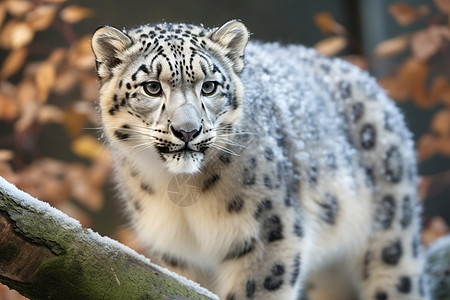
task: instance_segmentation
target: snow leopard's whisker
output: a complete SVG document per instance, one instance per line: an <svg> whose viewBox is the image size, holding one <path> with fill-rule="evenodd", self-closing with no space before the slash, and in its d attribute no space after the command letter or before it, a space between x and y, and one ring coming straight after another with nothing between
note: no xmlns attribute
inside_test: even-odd
<svg viewBox="0 0 450 300"><path fill-rule="evenodd" d="M213 148L214 148L225 153L235 156L240 156L239 154L235 152L230 149L220 145L216 144L211 144L210 147Z"/></svg>
<svg viewBox="0 0 450 300"><path fill-rule="evenodd" d="M245 148L247 147L243 145L234 141L227 139L221 138L217 138L216 141L216 143L221 143L227 145L240 147Z"/></svg>

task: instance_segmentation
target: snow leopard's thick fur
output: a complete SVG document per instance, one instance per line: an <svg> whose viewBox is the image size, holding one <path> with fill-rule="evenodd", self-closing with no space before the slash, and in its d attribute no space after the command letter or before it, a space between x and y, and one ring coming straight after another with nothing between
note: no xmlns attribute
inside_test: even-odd
<svg viewBox="0 0 450 300"><path fill-rule="evenodd" d="M422 296L416 163L410 134L399 111L368 74L341 60L324 57L306 47L248 42L248 30L241 22L231 21L219 28L207 29L201 26L167 23L146 25L123 31L107 26L97 29L92 40L100 83L100 105L104 134L114 155L117 181L132 224L141 242L169 268L204 285L224 299L364 299L385 300L418 299Z"/></svg>

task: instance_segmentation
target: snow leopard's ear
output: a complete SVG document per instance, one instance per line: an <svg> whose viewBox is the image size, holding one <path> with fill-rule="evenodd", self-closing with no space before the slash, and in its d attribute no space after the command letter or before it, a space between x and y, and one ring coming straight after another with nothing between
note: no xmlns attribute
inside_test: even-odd
<svg viewBox="0 0 450 300"><path fill-rule="evenodd" d="M226 23L218 29L213 32L211 36L211 40L225 47L229 52L225 55L233 62L233 68L236 73L240 73L243 68L243 59L244 55L245 47L248 41L249 35L248 30L244 24L237 20L233 20Z"/></svg>
<svg viewBox="0 0 450 300"><path fill-rule="evenodd" d="M122 52L132 45L132 40L123 32L113 27L108 26L104 26L97 29L94 33L92 39L91 44L96 60L96 66L98 74L101 79L108 79L111 75L111 69L120 64L121 62Z"/></svg>

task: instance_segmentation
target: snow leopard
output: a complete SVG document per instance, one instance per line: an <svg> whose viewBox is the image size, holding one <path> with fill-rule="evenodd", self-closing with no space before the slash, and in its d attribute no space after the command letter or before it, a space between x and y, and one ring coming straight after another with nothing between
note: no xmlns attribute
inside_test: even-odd
<svg viewBox="0 0 450 300"><path fill-rule="evenodd" d="M99 103L103 133L114 158L114 171L124 208L136 235L151 255L167 268L201 284L226 300L249 299L363 299L384 300L419 299L423 294L417 169L413 141L400 110L368 73L340 59L326 57L305 46L249 41L249 30L241 21L233 20L215 28L179 23L155 23L121 30L106 25L93 32L92 43L99 83Z"/></svg>

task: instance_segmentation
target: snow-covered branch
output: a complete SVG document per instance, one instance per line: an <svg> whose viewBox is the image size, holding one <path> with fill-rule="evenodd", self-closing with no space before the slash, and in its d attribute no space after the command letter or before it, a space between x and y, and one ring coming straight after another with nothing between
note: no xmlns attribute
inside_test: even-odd
<svg viewBox="0 0 450 300"><path fill-rule="evenodd" d="M101 236L89 229L83 229L78 221L70 218L61 212L21 191L0 177L0 282L32 299L219 299L215 295L196 284L153 264L146 258L114 240Z"/></svg>

